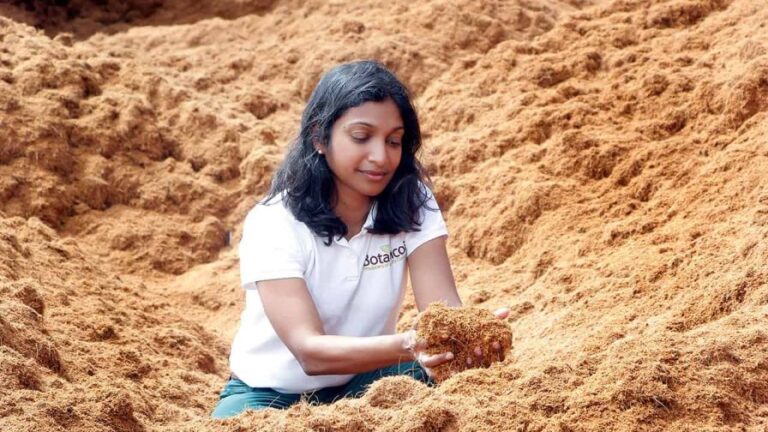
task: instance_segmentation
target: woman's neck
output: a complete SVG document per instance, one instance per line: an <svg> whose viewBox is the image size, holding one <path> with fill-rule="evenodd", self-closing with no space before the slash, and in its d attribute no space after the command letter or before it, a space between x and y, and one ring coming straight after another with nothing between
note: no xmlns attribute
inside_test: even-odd
<svg viewBox="0 0 768 432"><path fill-rule="evenodd" d="M335 205L333 209L334 213L344 222L347 227L347 233L346 238L349 239L360 232L370 210L372 203L371 198L362 194L346 191L352 193L346 193L337 189L337 193L335 199Z"/></svg>

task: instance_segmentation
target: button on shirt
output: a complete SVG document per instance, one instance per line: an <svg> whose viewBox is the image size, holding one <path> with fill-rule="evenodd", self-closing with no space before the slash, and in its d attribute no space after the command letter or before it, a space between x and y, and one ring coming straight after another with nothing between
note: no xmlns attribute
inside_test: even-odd
<svg viewBox="0 0 768 432"><path fill-rule="evenodd" d="M446 226L432 193L422 210L420 231L390 235L369 233L375 219L376 205L372 207L361 232L348 240L334 238L330 246L325 245L326 238L317 236L303 223L297 220L279 198L255 206L246 216L242 240L239 247L241 282L246 291L245 308L231 349L230 367L239 378L251 387L268 387L284 393L301 393L327 387L346 384L354 375L306 375L297 360L280 339L266 316L256 286L257 281L302 277L315 304L326 334L361 337L393 334L404 294L406 278L406 258L423 243L447 234Z"/></svg>

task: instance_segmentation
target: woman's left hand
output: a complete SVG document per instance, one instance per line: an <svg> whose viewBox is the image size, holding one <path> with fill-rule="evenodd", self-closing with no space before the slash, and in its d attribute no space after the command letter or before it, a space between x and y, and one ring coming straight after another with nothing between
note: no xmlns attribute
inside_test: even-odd
<svg viewBox="0 0 768 432"><path fill-rule="evenodd" d="M412 355L414 360L418 362L427 375L431 378L433 376L431 368L438 366L449 361L453 360L454 356L453 352L447 352L435 354L426 354L427 344L424 339L419 338L416 331L412 329L402 334L404 339L403 346Z"/></svg>
<svg viewBox="0 0 768 432"><path fill-rule="evenodd" d="M499 308L493 312L494 316L498 319L504 320L509 316L510 310L507 308ZM477 359L476 362L482 362L482 358L487 353L483 353L482 347L477 347L473 350ZM494 352L500 352L502 344L498 341L494 341L492 344L492 348ZM475 362L472 357L467 357L466 362L468 366L472 366Z"/></svg>

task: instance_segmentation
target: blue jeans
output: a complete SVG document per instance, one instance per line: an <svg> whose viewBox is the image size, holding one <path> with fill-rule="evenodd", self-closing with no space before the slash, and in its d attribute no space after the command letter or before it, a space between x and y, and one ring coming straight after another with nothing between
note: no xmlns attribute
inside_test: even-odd
<svg viewBox="0 0 768 432"><path fill-rule="evenodd" d="M313 392L298 394L291 394L281 393L269 388L256 388L250 387L239 379L232 378L228 381L220 394L219 401L212 414L213 418L221 419L235 416L249 409L255 409L274 408L283 409L287 408L303 399L311 403L320 403L327 404L346 397L360 397L372 383L383 377L403 375L410 376L419 381L427 383L432 383L425 372L417 362L407 362L356 375L345 385L320 389Z"/></svg>

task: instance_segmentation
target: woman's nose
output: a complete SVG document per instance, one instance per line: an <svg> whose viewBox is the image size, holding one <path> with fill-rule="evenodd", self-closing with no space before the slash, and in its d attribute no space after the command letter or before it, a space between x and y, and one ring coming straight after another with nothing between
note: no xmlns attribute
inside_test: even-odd
<svg viewBox="0 0 768 432"><path fill-rule="evenodd" d="M385 162L386 158L386 143L382 138L381 140L377 139L372 142L369 148L368 159L370 162L381 163Z"/></svg>

